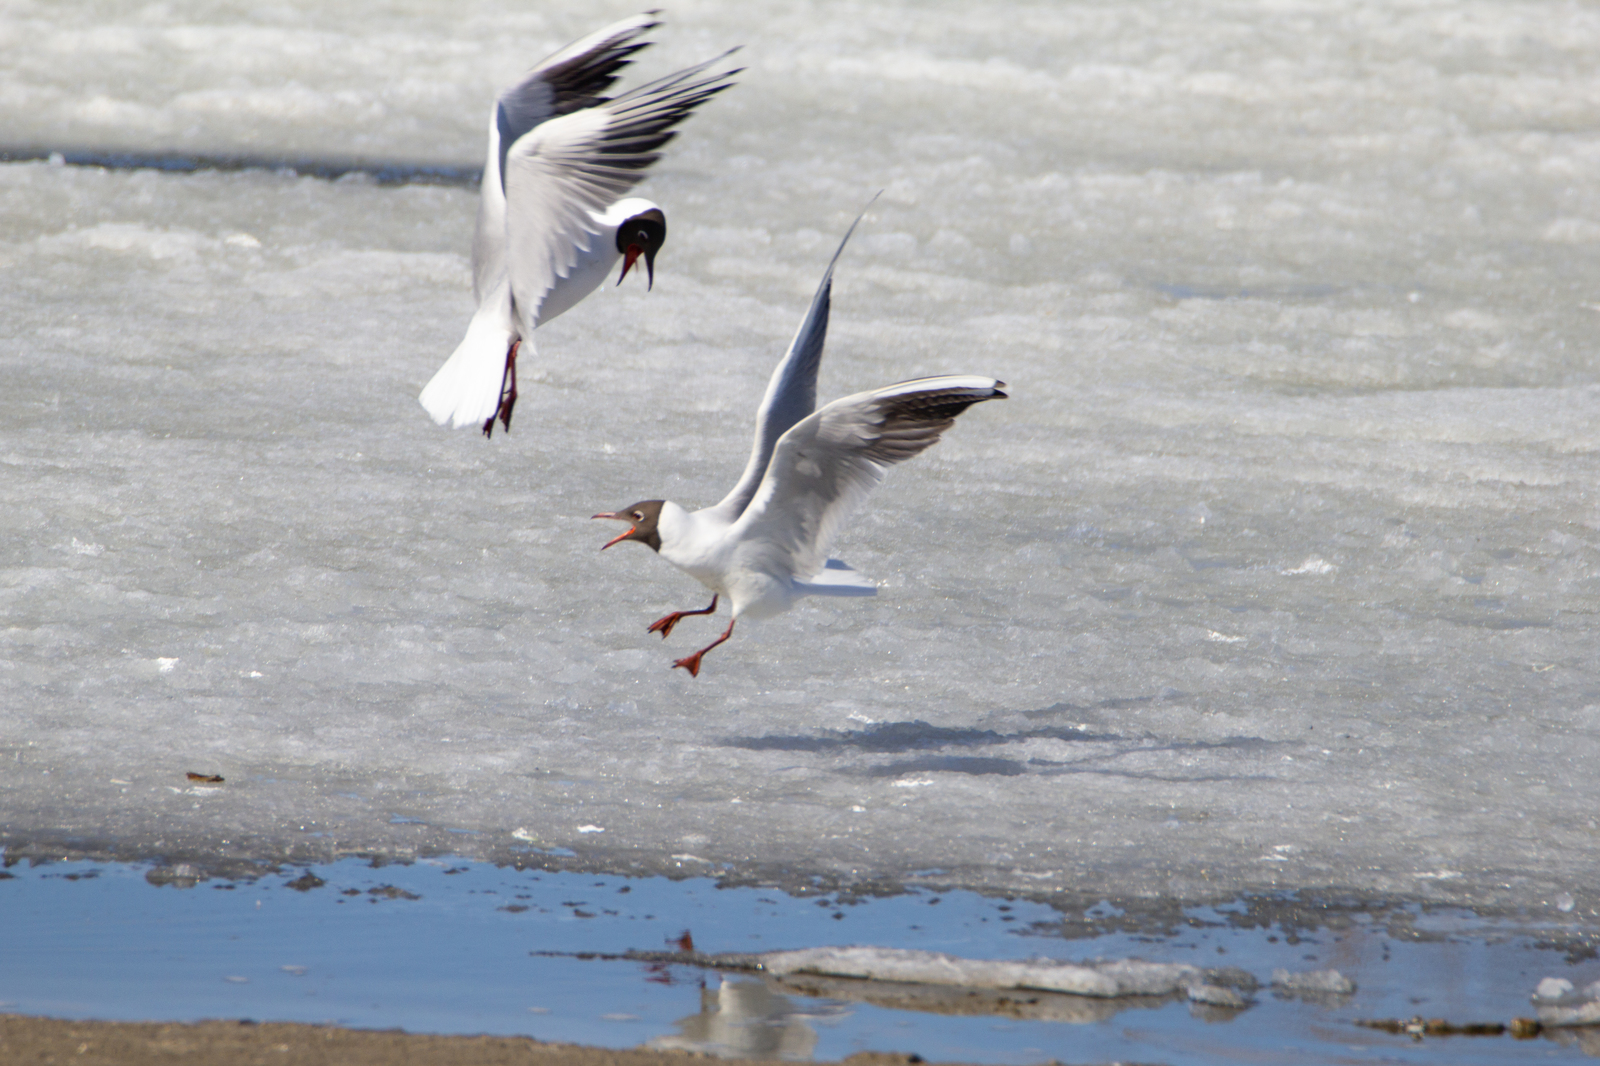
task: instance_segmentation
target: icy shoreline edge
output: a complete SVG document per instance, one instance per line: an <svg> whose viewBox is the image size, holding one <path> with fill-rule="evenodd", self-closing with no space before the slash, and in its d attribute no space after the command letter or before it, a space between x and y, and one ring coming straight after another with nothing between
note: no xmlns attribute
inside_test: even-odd
<svg viewBox="0 0 1600 1066"><path fill-rule="evenodd" d="M1410 888L1317 882L1289 884L1269 879L1206 882L1195 878L1168 877L1161 892L1122 890L1114 877L1084 876L1067 886L1042 888L992 869L884 870L840 870L823 864L717 861L693 855L670 855L604 847L471 847L441 831L436 845L401 849L323 844L224 850L201 840L174 839L149 842L96 842L62 832L37 835L0 828L0 865L87 861L148 867L147 881L184 887L215 879L247 882L353 858L378 866L436 860L458 860L512 869L677 880L706 877L721 887L771 887L800 898L825 893L865 899L926 892L967 891L1043 903L1063 912L1092 907L1103 900L1159 925L1175 921L1184 908L1229 905L1243 900L1275 911L1306 912L1295 923L1318 927L1314 914L1382 912L1410 907L1461 908L1481 918L1588 928L1600 911L1600 898L1588 889L1514 881L1487 871L1469 877L1421 882Z"/></svg>

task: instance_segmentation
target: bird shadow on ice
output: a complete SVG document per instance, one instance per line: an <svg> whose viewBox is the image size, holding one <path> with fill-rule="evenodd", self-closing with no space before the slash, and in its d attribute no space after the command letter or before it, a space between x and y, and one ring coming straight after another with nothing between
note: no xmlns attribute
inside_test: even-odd
<svg viewBox="0 0 1600 1066"><path fill-rule="evenodd" d="M805 751L819 753L853 751L872 753L894 753L955 747L978 747L1019 742L1031 739L1052 739L1070 741L1117 741L1125 738L1112 734L1095 734L1078 727L1047 727L1007 733L984 729L939 727L920 720L876 723L860 730L828 730L818 734L723 738L722 746L754 750Z"/></svg>
<svg viewBox="0 0 1600 1066"><path fill-rule="evenodd" d="M1240 773L1165 774L1147 769L1137 770L1107 765L1128 754L1190 753L1223 749L1244 752L1276 748L1283 744L1256 737L1241 736L1212 740L1178 740L1146 734L1133 735L1093 732L1082 726L1046 726L1002 732L994 729L940 727L920 720L877 723L858 730L825 730L820 733L723 737L719 746L754 751L780 751L835 755L866 754L899 755L920 754L851 771L869 777L895 777L920 771L1005 776L1087 773L1144 779L1195 781L1248 779L1251 775ZM1052 740L1084 745L1080 759L1021 758L953 753L949 750L989 748L1035 740ZM1059 704L1039 711L1022 712L1027 719L1085 709ZM1147 702L1159 697L1105 701L1108 709L1134 702Z"/></svg>
<svg viewBox="0 0 1600 1066"><path fill-rule="evenodd" d="M872 766L861 772L870 777L891 777L917 771L950 772L978 775L1016 776L1029 772L1024 761L992 756L935 754L942 749L972 749L1017 743L1031 739L1112 742L1122 739L1113 735L1095 734L1076 727L1047 727L1009 732L985 729L940 727L920 720L877 723L860 730L826 731L819 734L728 737L721 740L721 746L754 751L782 751L840 755L857 754L903 754L911 752L928 752L921 757Z"/></svg>

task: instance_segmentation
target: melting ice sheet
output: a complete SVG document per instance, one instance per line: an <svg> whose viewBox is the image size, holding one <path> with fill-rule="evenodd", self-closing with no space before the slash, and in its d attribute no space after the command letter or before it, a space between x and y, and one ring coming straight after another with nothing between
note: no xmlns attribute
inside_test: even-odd
<svg viewBox="0 0 1600 1066"><path fill-rule="evenodd" d="M1574 5L873 4L676 10L637 70L656 75L742 42L743 83L696 114L642 189L672 217L654 291L608 287L540 333L512 433L493 441L432 426L414 399L467 324L473 191L253 173L114 172L27 162L0 168L0 837L15 854L96 854L231 869L357 853L511 859L522 849L608 872L712 872L787 883L942 884L1055 898L1227 899L1237 892L1311 888L1593 919L1600 834L1599 658L1600 144L1599 19ZM309 4L10 5L0 17L0 91L12 136L31 144L474 162L493 89L550 49L631 7L484 2L367 12ZM741 469L755 403L845 224L877 188L886 190L839 265L824 398L927 373L987 372L1011 383L1012 399L973 410L930 454L895 470L836 550L883 587L873 601L809 601L784 618L744 626L694 680L667 667L721 623L690 618L665 646L644 627L665 611L704 605L702 589L637 545L606 552L587 515L655 495L698 506L718 499Z"/></svg>

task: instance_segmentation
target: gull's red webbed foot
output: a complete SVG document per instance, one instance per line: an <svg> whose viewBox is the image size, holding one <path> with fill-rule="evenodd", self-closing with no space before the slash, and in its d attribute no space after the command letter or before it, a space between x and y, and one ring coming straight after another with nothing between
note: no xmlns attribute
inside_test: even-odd
<svg viewBox="0 0 1600 1066"><path fill-rule="evenodd" d="M682 618L692 615L702 615L714 613L718 602L718 595L714 594L713 599L707 608L700 610L694 610L673 612L649 625L647 632L660 632L664 640L668 637L675 626Z"/></svg>
<svg viewBox="0 0 1600 1066"><path fill-rule="evenodd" d="M702 657L708 652L726 641L730 638L736 619L730 621L729 625L722 635L715 641L691 655L675 662L673 668L684 668L693 676L697 677L700 669Z"/></svg>
<svg viewBox="0 0 1600 1066"><path fill-rule="evenodd" d="M486 437L492 437L494 423L498 419L508 433L513 410L517 397L515 360L521 343L520 338L508 349L502 381L501 397L496 412L483 424L483 432Z"/></svg>

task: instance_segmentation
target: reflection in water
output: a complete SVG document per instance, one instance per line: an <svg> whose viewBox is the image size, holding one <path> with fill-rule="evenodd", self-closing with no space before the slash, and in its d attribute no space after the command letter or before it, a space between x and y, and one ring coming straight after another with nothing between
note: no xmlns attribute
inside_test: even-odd
<svg viewBox="0 0 1600 1066"><path fill-rule="evenodd" d="M808 1020L848 1012L832 1004L818 1004L808 1011L797 1010L788 997L774 992L764 981L753 979L724 979L717 989L701 989L701 1012L677 1021L678 1034L654 1038L648 1046L671 1049L694 1050L727 1057L777 1057L789 1059L811 1058L818 1039Z"/></svg>
<svg viewBox="0 0 1600 1066"><path fill-rule="evenodd" d="M650 1047L698 1051L724 1057L773 1057L802 1060L812 1057L819 1038L811 1022L851 1014L850 1002L866 1003L880 1008L948 1015L993 1016L1017 1020L1096 1024L1129 1009L1155 1010L1185 998L1179 994L1101 998L1023 990L970 989L792 973L781 977L723 979L717 989L701 988L701 1011L677 1021L678 1034L651 1039ZM1206 1021L1232 1021L1241 1011L1190 1003L1190 1013ZM806 997L803 1009L791 996Z"/></svg>
<svg viewBox="0 0 1600 1066"><path fill-rule="evenodd" d="M1586 1027L1550 1029L1543 1030L1545 1036L1556 1043L1565 1047L1575 1047L1589 1057L1600 1057L1600 1028Z"/></svg>
<svg viewBox="0 0 1600 1066"><path fill-rule="evenodd" d="M987 989L929 985L804 974L790 974L770 979L772 987L803 995L868 1003L885 1009L968 1016L992 1015L1020 1020L1092 1024L1106 1021L1121 1011L1132 1009L1157 1009L1184 998L1178 994L1105 998L1016 989ZM1206 1020L1231 1020L1239 1011L1210 1008L1215 1014L1203 1015Z"/></svg>

